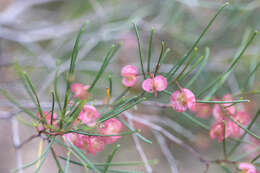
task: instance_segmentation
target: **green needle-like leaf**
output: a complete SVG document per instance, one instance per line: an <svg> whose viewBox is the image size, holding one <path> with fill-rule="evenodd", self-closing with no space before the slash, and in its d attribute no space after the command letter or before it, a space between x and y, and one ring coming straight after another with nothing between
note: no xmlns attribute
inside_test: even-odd
<svg viewBox="0 0 260 173"><path fill-rule="evenodd" d="M61 128L63 127L64 121L64 117L66 113L66 110L68 103L70 88L72 80L74 74L76 61L79 49L79 42L82 35L85 29L85 25L87 24L84 24L80 29L80 30L77 36L74 46L71 57L71 60L68 74L67 79L66 89L64 102L62 114L61 119Z"/></svg>
<svg viewBox="0 0 260 173"><path fill-rule="evenodd" d="M31 117L32 118L36 120L38 120L38 117L32 112L28 109L27 109L19 104L16 100L9 95L5 90L1 89L0 90L1 94L8 100L13 104L16 106Z"/></svg>
<svg viewBox="0 0 260 173"><path fill-rule="evenodd" d="M104 173L107 173L108 169L113 158L115 154L118 150L120 147L119 143L118 145L115 146L112 152L109 156L106 163L108 164L104 167Z"/></svg>
<svg viewBox="0 0 260 173"><path fill-rule="evenodd" d="M41 108L40 102L36 91L27 73L25 71L24 74L25 79L27 82L32 92L35 97L36 101L36 105L40 114L41 118L43 118L44 117L43 112Z"/></svg>
<svg viewBox="0 0 260 173"><path fill-rule="evenodd" d="M84 153L74 145L67 140L66 141L69 145L75 152L88 166L96 173L101 173L92 162L88 159L86 157Z"/></svg>
<svg viewBox="0 0 260 173"><path fill-rule="evenodd" d="M209 127L198 120L194 117L185 112L182 112L183 115L190 120L195 124L209 131L210 129L210 127Z"/></svg>
<svg viewBox="0 0 260 173"><path fill-rule="evenodd" d="M230 4L228 3L226 3L222 5L214 16L207 25L202 32L198 38L186 54L177 62L176 66L173 66L171 70L168 72L167 76L167 80L170 80L172 77L185 61L190 55L194 49L198 44L209 28L215 20L216 18L224 8L228 5Z"/></svg>
<svg viewBox="0 0 260 173"><path fill-rule="evenodd" d="M147 72L150 73L151 71L150 72L151 61L152 47L153 36L154 32L154 28L152 28L150 36L149 46L148 51L147 67Z"/></svg>
<svg viewBox="0 0 260 173"><path fill-rule="evenodd" d="M135 23L133 23L134 28L137 38L138 46L139 54L139 58L141 67L142 73L144 77L145 80L146 78L146 77L144 69L143 60L141 48L140 37L138 29Z"/></svg>
<svg viewBox="0 0 260 173"><path fill-rule="evenodd" d="M108 65L110 61L113 57L117 51L120 47L120 45L114 46L116 45L112 45L112 47L111 47L106 55L105 60L104 58L103 64L102 64L100 69L94 80L90 86L90 88L88 90L90 93L91 91L94 87L101 76Z"/></svg>
<svg viewBox="0 0 260 173"><path fill-rule="evenodd" d="M69 150L67 154L67 158L65 166L64 173L68 173L69 169L70 158L71 150Z"/></svg>
<svg viewBox="0 0 260 173"><path fill-rule="evenodd" d="M234 68L235 66L238 62L244 53L255 37L257 33L257 31L255 31L252 35L250 39L248 40L247 44L243 47L241 51L238 55L238 56L233 59L233 61L227 70L224 72L207 86L203 89L200 92L197 96L198 97L199 97L211 88L213 88L212 89L206 97L205 99L211 98L218 89L224 82Z"/></svg>
<svg viewBox="0 0 260 173"><path fill-rule="evenodd" d="M55 140L53 137L50 142L46 148L43 152L40 157L39 157L34 161L27 164L21 167L14 170L12 170L12 172L16 172L23 169L27 168L34 165L34 164L38 163L39 160L46 158L49 151L50 150L51 146Z"/></svg>
<svg viewBox="0 0 260 173"><path fill-rule="evenodd" d="M245 131L244 133L240 138L239 140L241 141L235 142L237 143L233 146L228 154L228 156L230 156L234 153L237 148L241 143L245 137L247 133ZM247 129L250 130L256 121L258 117L260 114L260 110L258 110L258 111L248 126Z"/></svg>
<svg viewBox="0 0 260 173"><path fill-rule="evenodd" d="M161 46L161 50L159 58L157 62L154 74L155 77L160 67L163 55L164 47L164 43L162 40Z"/></svg>
<svg viewBox="0 0 260 173"><path fill-rule="evenodd" d="M210 49L207 47L205 50L205 58L204 58L202 63L199 69L191 79L185 86L185 88L189 88L197 79L198 78L205 67L208 61L210 53Z"/></svg>

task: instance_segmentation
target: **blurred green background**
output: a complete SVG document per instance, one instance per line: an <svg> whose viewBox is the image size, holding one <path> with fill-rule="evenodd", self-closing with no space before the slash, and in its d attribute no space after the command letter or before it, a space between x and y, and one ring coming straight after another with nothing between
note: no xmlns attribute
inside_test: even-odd
<svg viewBox="0 0 260 173"><path fill-rule="evenodd" d="M155 66L161 47L162 40L171 50L160 70L164 72L168 71L172 65L187 52L219 7L226 1L218 0L16 0L0 0L0 87L9 91L21 103L29 106L29 99L13 68L13 63L17 62L29 73L43 103L49 103L51 99L50 91L53 87L53 80L55 76L57 64L60 64L59 92L64 93L64 75L69 67L69 59L77 33L84 22L88 21L87 27L82 38L76 68L76 81L88 84L93 80L107 52L112 44L122 43L122 47L113 59L97 85L92 98L99 100L105 99L105 89L108 85L108 76L113 75L113 96L116 97L124 88L121 84L120 69L127 64L139 65L137 44L132 22L137 24L140 32L144 56L147 56L148 45L151 28L155 29L152 54L152 65ZM204 72L191 88L196 94L218 75L226 69L241 46L253 31L260 29L260 0L233 0L223 11L200 42L198 48L198 55L204 55L206 46L210 48L210 54L209 61ZM7 118L9 113L13 113L14 108L0 95L0 113L3 120L0 121L0 173L8 172L22 162L27 163L35 159L37 155L39 140L35 139L21 149L17 153L12 145L18 138L22 141L34 133L34 130L21 124L17 125L17 120ZM138 107L136 114L165 117L172 121L178 123L172 125L158 124L174 135L179 137L209 159L216 159L222 157L221 145L210 141L208 133L188 121L179 114L170 109L158 109L143 105ZM234 94L238 93L243 86L246 78L259 61L260 39L258 35L244 55L239 64L216 95L221 96L229 92ZM140 142L149 160L158 159L158 164L152 165L153 173L167 173L171 172L170 166L152 130L136 123L137 128L143 129L142 134L155 142L151 145ZM203 172L206 168L195 157L181 147L166 138L166 144L173 155L180 173L193 172ZM142 161L131 136L122 138L117 142L121 145L121 149L115 157L115 161ZM246 95L246 99L252 99L251 103L245 106L252 117L255 113L258 105L259 96L255 95ZM49 156L40 172L56 172L57 168L53 159ZM111 144L105 150L90 158L96 161L104 162L113 147ZM250 81L247 90L259 90L259 70ZM134 167L122 167L119 169L146 171L142 165ZM71 172L84 172L80 167L70 165ZM222 172L220 168L214 166L210 168L209 173ZM67 153L61 148L56 146L57 152L63 156ZM132 95L138 92L141 88L135 88L131 91ZM22 172L34 172L35 166ZM203 121L208 124L212 123L212 119ZM180 83L185 85L190 77ZM166 103L170 101L166 99L161 100ZM260 129L256 126L256 130Z"/></svg>

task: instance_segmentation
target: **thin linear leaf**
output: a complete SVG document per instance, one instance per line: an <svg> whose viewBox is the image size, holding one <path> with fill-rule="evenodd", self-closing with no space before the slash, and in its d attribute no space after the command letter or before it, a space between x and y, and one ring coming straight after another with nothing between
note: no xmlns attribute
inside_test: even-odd
<svg viewBox="0 0 260 173"><path fill-rule="evenodd" d="M132 127L123 119L119 116L116 117L120 120L121 124L122 122L129 130L133 131L137 131ZM140 138L142 140L147 143L152 144L152 141L148 139L147 139L139 133L136 133L136 136Z"/></svg>
<svg viewBox="0 0 260 173"><path fill-rule="evenodd" d="M107 163L105 167L104 168L104 173L107 173L108 169L113 158L115 154L118 150L120 147L120 145L119 144L115 146L111 154L109 155L106 163Z"/></svg>
<svg viewBox="0 0 260 173"><path fill-rule="evenodd" d="M122 109L120 110L115 111L114 113L110 115L105 117L105 118L99 120L98 122L102 123L103 122L107 120L115 117L121 113L129 109L130 109L136 105L146 100L146 98L144 97L137 100L137 101L128 105Z"/></svg>
<svg viewBox="0 0 260 173"><path fill-rule="evenodd" d="M176 66L175 66L169 71L167 75L167 78L169 81L176 72L179 68L189 56L192 52L196 46L197 46L201 39L205 34L209 28L215 20L216 18L224 8L228 5L230 4L228 3L223 4L220 8L219 8L217 12L207 25L203 30L199 37L198 38L189 50L186 55L185 55L177 62Z"/></svg>
<svg viewBox="0 0 260 173"><path fill-rule="evenodd" d="M197 97L199 97L211 88L213 88L212 89L206 97L206 99L211 97L218 89L224 82L229 75L244 53L255 37L257 33L257 31L255 31L252 35L250 39L248 40L247 44L243 47L241 51L233 60L233 61L227 70L217 77L216 80L212 81L208 86L201 90Z"/></svg>
<svg viewBox="0 0 260 173"><path fill-rule="evenodd" d="M228 152L228 156L230 156L234 153L237 148L241 143L241 141L240 143L241 140L242 142L245 137L247 133L245 131L244 134L240 137L240 141L238 141L231 149L229 153ZM258 117L260 114L260 110L258 110L258 111L250 123L247 127L248 130L250 130L256 121Z"/></svg>
<svg viewBox="0 0 260 173"><path fill-rule="evenodd" d="M161 62L162 60L164 48L164 43L162 40L161 46L161 50L159 58L157 62L154 74L155 77L160 67Z"/></svg>
<svg viewBox="0 0 260 173"><path fill-rule="evenodd" d="M239 123L232 118L230 116L229 119L235 123L237 125L244 130L246 130L244 131L253 137L258 138L256 139L260 140L260 136L257 135L253 132L244 127Z"/></svg>
<svg viewBox="0 0 260 173"><path fill-rule="evenodd" d="M71 57L71 60L68 74L67 78L66 89L63 108L61 119L61 127L63 127L64 122L64 118L66 111L66 110L68 103L70 88L71 83L72 81L72 77L74 74L76 61L79 49L79 42L82 35L85 29L86 22L80 29L80 31L78 33L74 46Z"/></svg>
<svg viewBox="0 0 260 173"><path fill-rule="evenodd" d="M58 64L57 67L57 69L55 73L54 84L54 91L56 100L58 104L59 108L62 113L63 110L61 104L60 98L59 95L57 87L58 89L58 73L60 68L60 64Z"/></svg>
<svg viewBox="0 0 260 173"><path fill-rule="evenodd" d="M107 53L102 65L101 66L99 71L91 85L89 89L88 88L89 93L94 87L101 76L108 65L110 61L113 57L117 51L120 47L120 45L114 46L116 45L111 45L113 46L109 49L108 53Z"/></svg>
<svg viewBox="0 0 260 173"><path fill-rule="evenodd" d="M65 133L75 133L84 135L89 136L124 136L131 135L131 134L140 132L140 130L138 130L127 132L122 132L118 134L108 135L98 134L90 133L82 131L75 130L71 130Z"/></svg>
<svg viewBox="0 0 260 173"><path fill-rule="evenodd" d="M113 87L112 83L113 85L112 80L112 76L110 75L108 76L109 84L109 92L111 98L112 96L112 92Z"/></svg>
<svg viewBox="0 0 260 173"><path fill-rule="evenodd" d="M176 81L180 80L179 79L188 67L192 62L196 56L198 49L199 48L195 47L191 56L186 64L183 69L176 78Z"/></svg>
<svg viewBox="0 0 260 173"><path fill-rule="evenodd" d="M219 104L234 103L241 103L250 102L250 100L239 100L225 101L221 101L207 100L196 100L196 103L210 103Z"/></svg>
<svg viewBox="0 0 260 173"><path fill-rule="evenodd" d="M87 165L96 173L101 173L91 161L87 159L83 152L74 145L67 140L66 141L69 145L77 154L84 162L86 162Z"/></svg>
<svg viewBox="0 0 260 173"><path fill-rule="evenodd" d="M22 69L21 68L19 65L20 64L14 63L14 68L19 78L28 94L33 102L36 104L35 98L34 97L24 78Z"/></svg>
<svg viewBox="0 0 260 173"><path fill-rule="evenodd" d="M242 92L246 90L249 82L251 78L255 73L260 65L260 62L258 62L255 68L252 70L247 78L247 79L242 90Z"/></svg>
<svg viewBox="0 0 260 173"><path fill-rule="evenodd" d="M118 109L114 109L110 111L109 111L103 115L99 118L100 120L103 119L109 115L117 111L125 106L138 98L138 96L134 96L126 100L121 104L119 106L118 104L114 106Z"/></svg>
<svg viewBox="0 0 260 173"><path fill-rule="evenodd" d="M40 157L39 157L35 160L34 161L27 164L19 168L12 170L12 172L16 172L29 167L35 165L38 161L47 156L48 152L49 152L50 148L54 141L54 138L52 138L50 142L46 148L43 152Z"/></svg>
<svg viewBox="0 0 260 173"><path fill-rule="evenodd" d="M134 162L112 162L108 164L106 163L92 163L96 166L104 166L108 165L113 166L143 166L144 164L144 162L132 161ZM68 160L73 164L77 164L75 165L83 166L82 163L78 162L74 160ZM150 165L157 164L158 162L158 160L148 160L148 162ZM66 161L68 159L64 157L62 157L64 156L60 156L58 157Z"/></svg>
<svg viewBox="0 0 260 173"><path fill-rule="evenodd" d="M227 121L223 120L224 128L224 138L222 142L223 146L223 152L224 158L226 161L227 157L226 144L226 137L225 139L226 133L226 122Z"/></svg>
<svg viewBox="0 0 260 173"><path fill-rule="evenodd" d="M151 64L151 60L152 48L152 44L154 32L154 28L152 28L150 36L149 44L148 51L147 67L147 72L150 73L151 72L150 68Z"/></svg>
<svg viewBox="0 0 260 173"><path fill-rule="evenodd" d="M205 58L204 58L202 63L199 69L196 73L191 79L185 86L185 88L189 88L197 79L198 78L205 67L208 61L210 53L210 49L207 47L206 46L205 53Z"/></svg>
<svg viewBox="0 0 260 173"><path fill-rule="evenodd" d="M118 105L121 100L127 93L130 89L130 87L127 87L116 99L111 103L116 105L117 103Z"/></svg>
<svg viewBox="0 0 260 173"><path fill-rule="evenodd" d="M28 109L22 106L13 98L8 94L8 92L2 89L0 89L1 94L8 100L13 104L16 106L31 117L32 118L36 120L38 120L38 117L32 112Z"/></svg>
<svg viewBox="0 0 260 173"><path fill-rule="evenodd" d="M69 150L67 154L67 158L65 166L64 173L68 173L69 168L70 158L71 150Z"/></svg>
<svg viewBox="0 0 260 173"><path fill-rule="evenodd" d="M55 99L54 92L51 92L52 96L52 103L51 116L51 122L50 123L52 127L53 124L53 120L55 105Z"/></svg>
<svg viewBox="0 0 260 173"><path fill-rule="evenodd" d="M51 146L51 152L57 166L59 170L59 172L63 173L63 170L59 161L55 152L53 148Z"/></svg>
<svg viewBox="0 0 260 173"><path fill-rule="evenodd" d="M65 122L66 122L65 126L66 128L72 124L70 123L72 123L76 120L80 113L86 102L86 100L81 100L80 103L75 110L71 116L68 116L68 117Z"/></svg>
<svg viewBox="0 0 260 173"><path fill-rule="evenodd" d="M140 37L138 29L135 23L133 23L134 29L136 34L138 45L139 57L142 73L145 80L146 78L146 77L144 69L143 60L141 48Z"/></svg>
<svg viewBox="0 0 260 173"><path fill-rule="evenodd" d="M210 127L209 127L198 120L194 117L185 112L182 112L183 115L197 125L209 131L210 129Z"/></svg>
<svg viewBox="0 0 260 173"><path fill-rule="evenodd" d="M44 117L42 109L40 103L37 93L28 75L25 71L24 74L25 79L27 82L36 100L36 105L40 114L41 118L43 118Z"/></svg>
<svg viewBox="0 0 260 173"><path fill-rule="evenodd" d="M200 56L196 61L186 73L179 78L179 81L183 80L187 75L188 75L200 64L204 57L202 56Z"/></svg>

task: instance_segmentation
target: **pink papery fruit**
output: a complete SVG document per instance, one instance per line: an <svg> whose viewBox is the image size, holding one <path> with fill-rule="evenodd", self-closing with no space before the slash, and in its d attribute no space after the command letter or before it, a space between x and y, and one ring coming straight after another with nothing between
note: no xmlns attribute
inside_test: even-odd
<svg viewBox="0 0 260 173"><path fill-rule="evenodd" d="M226 104L221 104L222 108L221 108L219 104L215 104L213 108L213 115L217 122L218 121L222 121L226 119L226 115L224 111L221 109L225 109L226 113L230 114L231 116L235 114L236 108L235 110L235 106L230 106L233 104L231 103L224 103ZM231 94L227 94L223 96L222 101L232 101L233 99Z"/></svg>
<svg viewBox="0 0 260 173"><path fill-rule="evenodd" d="M155 77L153 76L155 75L151 74L152 78L149 78L143 81L142 86L143 90L150 93L155 93L155 96L157 96L157 92L160 91L158 92L165 90L167 87L167 80L164 76L160 75L159 75Z"/></svg>
<svg viewBox="0 0 260 173"><path fill-rule="evenodd" d="M102 128L99 129L101 130L99 130L101 134L108 135L115 135L119 134L122 128L122 124L119 120L115 118L111 118L111 119L105 121ZM108 144L115 143L113 142L117 141L117 139L121 138L121 136L105 136L104 139L105 143Z"/></svg>
<svg viewBox="0 0 260 173"><path fill-rule="evenodd" d="M239 123L244 126L248 124L250 121L250 117L248 113L243 111L240 111L236 113L233 119L235 121ZM244 131L243 129L239 127L236 123L230 120L230 126L232 129L231 137L236 138L238 138L242 136Z"/></svg>
<svg viewBox="0 0 260 173"><path fill-rule="evenodd" d="M121 76L123 77L122 82L124 86L128 87L132 87L137 83L138 71L137 67L133 65L127 65L123 67L121 71Z"/></svg>
<svg viewBox="0 0 260 173"><path fill-rule="evenodd" d="M86 100L88 97L88 88L90 87L89 85L85 85L85 87L83 84L79 83L75 83L71 84L71 90L74 94L74 98L79 98L81 100Z"/></svg>
<svg viewBox="0 0 260 173"><path fill-rule="evenodd" d="M194 109L190 110L195 113L196 117L204 119L209 118L211 114L211 106L209 104L203 103L196 103L194 107Z"/></svg>
<svg viewBox="0 0 260 173"><path fill-rule="evenodd" d="M68 134L64 134L64 138L67 139L70 143L74 145L80 149L85 151L87 147L87 136L75 133L66 133ZM66 143L66 140L65 141Z"/></svg>
<svg viewBox="0 0 260 173"><path fill-rule="evenodd" d="M223 122L218 122L214 124L211 128L209 134L211 139L216 139L217 137L218 142L221 142L224 138L224 134L225 134L224 130L224 126Z"/></svg>
<svg viewBox="0 0 260 173"><path fill-rule="evenodd" d="M88 136L87 138L88 148L89 152L93 154L91 155L96 155L96 152L100 152L100 151L104 150L105 145L104 138L99 136Z"/></svg>
<svg viewBox="0 0 260 173"><path fill-rule="evenodd" d="M257 173L255 166L253 164L244 162L240 162L242 163L239 163L238 167L241 171L243 173Z"/></svg>
<svg viewBox="0 0 260 173"><path fill-rule="evenodd" d="M78 117L78 119L82 121L82 123L87 124L85 125L91 126L91 127L96 125L96 121L100 116L99 112L98 112L94 106L88 105L84 105L84 106L80 113Z"/></svg>
<svg viewBox="0 0 260 173"><path fill-rule="evenodd" d="M173 92L170 99L170 103L173 109L178 112L182 112L186 111L187 108L191 109L189 110L194 110L195 104L196 106L196 102L195 95L188 89L184 88L180 88L180 91L177 91L179 90Z"/></svg>
<svg viewBox="0 0 260 173"><path fill-rule="evenodd" d="M48 125L51 125L51 116L52 116L51 112L47 112L43 111L42 113L43 117L43 119L45 119ZM59 121L57 119L58 117L56 113L53 113L53 116L52 127L57 128L58 128L58 123ZM38 125L37 129L40 131L42 131L44 129L42 123ZM41 119L41 117L40 113L37 113L37 117Z"/></svg>

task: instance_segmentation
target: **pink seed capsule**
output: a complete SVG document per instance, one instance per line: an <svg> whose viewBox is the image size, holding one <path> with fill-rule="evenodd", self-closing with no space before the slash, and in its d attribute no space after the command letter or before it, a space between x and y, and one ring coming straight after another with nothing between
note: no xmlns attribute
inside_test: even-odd
<svg viewBox="0 0 260 173"><path fill-rule="evenodd" d="M213 139L217 138L218 142L221 142L224 138L224 124L222 122L218 122L212 126L210 130L210 133L209 134L211 139Z"/></svg>
<svg viewBox="0 0 260 173"><path fill-rule="evenodd" d="M71 85L71 90L74 94L74 98L78 98L82 100L84 100L88 98L88 91L87 91L89 87L89 85L85 85L85 87L83 84L79 83L74 83L72 84Z"/></svg>
<svg viewBox="0 0 260 173"><path fill-rule="evenodd" d="M81 111L78 117L78 119L82 121L82 123L87 124L89 126L94 126L96 125L96 121L100 116L99 112L98 112L94 106L89 105L85 105Z"/></svg>
<svg viewBox="0 0 260 173"><path fill-rule="evenodd" d="M51 125L51 116L52 116L51 112L47 112L43 111L43 113L42 111L43 117L46 121L48 125ZM58 117L56 113L53 113L53 118L52 125L54 128L58 128L58 125L59 121L57 119ZM44 128L42 124L41 124L36 128L40 131L44 129ZM41 118L41 117L40 113L37 113L37 117L40 118Z"/></svg>
<svg viewBox="0 0 260 173"><path fill-rule="evenodd" d="M224 103L226 104L221 104L222 108L221 108L219 104L215 104L213 108L213 115L217 122L218 121L222 121L226 119L226 116L222 109L226 109L224 110L231 115L234 115L236 110L235 111L235 106L230 106L233 104L231 103ZM231 94L227 94L223 96L222 100L225 101L232 101L233 99Z"/></svg>
<svg viewBox="0 0 260 173"><path fill-rule="evenodd" d="M187 108L191 109L189 110L194 110L195 104L196 106L196 102L195 95L189 89L181 88L180 87L180 91L174 91L171 96L170 101L170 103L173 109L178 112L182 112L186 111Z"/></svg>
<svg viewBox="0 0 260 173"><path fill-rule="evenodd" d="M104 137L96 136L88 136L87 139L88 149L89 151L92 155L96 155L96 152L100 152L100 151L104 150L105 144L103 138Z"/></svg>
<svg viewBox="0 0 260 173"><path fill-rule="evenodd" d="M154 93L155 91L155 96L157 96L157 91L160 91L158 92L165 90L167 87L167 80L164 76L160 75L156 76L155 78L153 74L152 73L152 78L149 78L143 81L142 86L143 90L150 93Z"/></svg>
<svg viewBox="0 0 260 173"><path fill-rule="evenodd" d="M209 104L203 103L196 103L195 107L191 111L195 113L195 115L199 118L205 119L210 117L211 113L211 106Z"/></svg>
<svg viewBox="0 0 260 173"><path fill-rule="evenodd" d="M137 67L132 65L127 65L123 67L121 71L121 76L123 77L122 82L124 86L128 87L132 87L137 83L138 71Z"/></svg>
<svg viewBox="0 0 260 173"><path fill-rule="evenodd" d="M239 163L238 168L244 173L257 173L255 166L253 164L244 162L240 162L242 163Z"/></svg>
<svg viewBox="0 0 260 173"><path fill-rule="evenodd" d="M122 124L119 120L115 118L111 118L111 119L105 121L102 128L99 129L101 130L99 130L101 134L108 135L115 135L119 134L122 128ZM114 141L118 141L116 140L122 137L120 136L107 136L103 138L105 139L104 140L106 144L110 144L116 142Z"/></svg>

